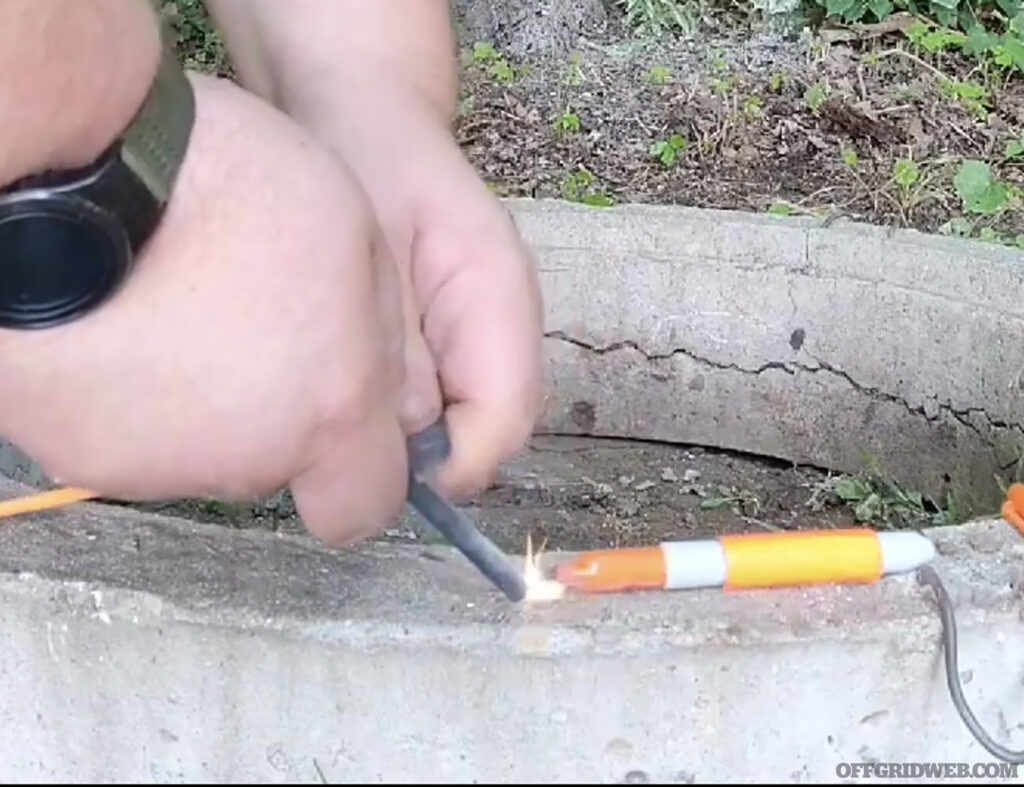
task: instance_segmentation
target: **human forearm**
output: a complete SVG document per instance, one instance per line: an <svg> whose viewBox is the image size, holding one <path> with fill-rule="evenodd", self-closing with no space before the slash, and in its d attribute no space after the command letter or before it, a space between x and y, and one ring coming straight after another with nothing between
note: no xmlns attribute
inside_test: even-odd
<svg viewBox="0 0 1024 787"><path fill-rule="evenodd" d="M390 93L413 101L424 101L447 122L454 112L458 87L454 44L446 0L255 0L207 0L207 6L226 37L231 56L245 85L295 116L318 112L322 107L345 105L347 98L379 97Z"/></svg>
<svg viewBox="0 0 1024 787"><path fill-rule="evenodd" d="M0 127L0 185L46 168L84 166L104 150L131 119L143 101L159 62L159 30L154 12L147 0L90 0L81 3L64 0L4 0L0 6L0 103L4 117Z"/></svg>

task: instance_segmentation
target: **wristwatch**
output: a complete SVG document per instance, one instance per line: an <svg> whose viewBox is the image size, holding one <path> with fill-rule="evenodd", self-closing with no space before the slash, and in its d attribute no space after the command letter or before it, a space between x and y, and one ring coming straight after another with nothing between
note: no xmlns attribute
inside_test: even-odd
<svg viewBox="0 0 1024 787"><path fill-rule="evenodd" d="M140 109L117 140L91 165L78 169L46 172L21 179L0 190L0 329L40 329L62 324L85 315L113 295L131 271L141 248L154 233L169 199L190 138L195 112L193 89L172 48L164 43L158 72Z"/></svg>

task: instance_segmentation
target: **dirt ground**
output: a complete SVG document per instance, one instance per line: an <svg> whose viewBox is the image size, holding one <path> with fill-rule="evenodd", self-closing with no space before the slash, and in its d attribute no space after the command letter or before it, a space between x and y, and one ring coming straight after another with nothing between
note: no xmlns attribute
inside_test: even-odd
<svg viewBox="0 0 1024 787"><path fill-rule="evenodd" d="M1024 213L1008 204L998 215L967 214L953 182L962 157L987 162L993 178L1011 187L1024 188L1024 155L1006 160L1007 145L1024 137L1024 80L1001 81L981 75L971 64L950 54L934 56L913 50L904 32L897 31L849 41L850 31L834 31L820 39L759 34L657 44L626 39L585 44L569 58L518 62L482 46L464 56L462 113L457 134L465 152L500 195L664 203L763 212L783 203L794 213L804 212L938 232L967 233L966 217L976 236L1024 242ZM991 89L986 105L950 97L944 77Z"/></svg>
<svg viewBox="0 0 1024 787"><path fill-rule="evenodd" d="M528 532L537 546L546 541L548 549L572 550L610 546L636 546L679 537L712 537L723 533L841 527L857 524L853 505L846 505L837 493L848 480L817 470L718 450L630 441L557 436L534 438L523 453L504 467L502 478L487 490L461 503L480 527L504 549L522 552ZM194 501L147 505L145 509L238 528L258 527L283 532L299 532L302 526L287 495L252 506ZM381 537L385 540L425 544L440 540L415 514L408 513ZM930 525L939 512L926 506L901 512L893 511L871 523L885 527L921 527Z"/></svg>
<svg viewBox="0 0 1024 787"><path fill-rule="evenodd" d="M1011 201L989 213L970 213L955 181L963 157L986 162L993 182L1024 189L1024 155L1007 157L1008 145L1024 138L1024 79L1006 80L952 54L928 54L908 44L906 21L880 27L825 31L821 36L785 35L746 27L729 13L716 18L697 40L638 41L615 19L569 55L513 57L491 42L469 43L463 53L462 98L455 130L460 146L494 191L501 196L553 197L599 204L650 202L762 212L808 213L975 237L1024 247L1024 212ZM682 535L711 535L742 530L835 527L855 523L854 509L877 526L916 527L955 521L966 513L942 510L878 477L832 478L822 471L694 447L548 438L536 441L507 471L502 482L468 502L481 527L507 549L521 550L528 532L558 549L641 544ZM293 530L300 527L287 494L251 506L189 501L147 507L231 526ZM195 0L177 0L183 59L191 66L232 76L230 64ZM384 538L426 543L437 537L410 516Z"/></svg>

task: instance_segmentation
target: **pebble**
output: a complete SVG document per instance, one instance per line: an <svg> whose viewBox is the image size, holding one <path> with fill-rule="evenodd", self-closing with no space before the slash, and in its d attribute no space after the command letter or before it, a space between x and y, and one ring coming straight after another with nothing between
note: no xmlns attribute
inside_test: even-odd
<svg viewBox="0 0 1024 787"><path fill-rule="evenodd" d="M701 473L695 469L687 469L683 475L683 481L687 483L691 483L697 481L701 477Z"/></svg>
<svg viewBox="0 0 1024 787"><path fill-rule="evenodd" d="M633 487L635 491L644 491L653 487L656 486L656 482L650 480L646 480L637 484Z"/></svg>
<svg viewBox="0 0 1024 787"><path fill-rule="evenodd" d="M677 475L671 467L665 467L661 473L661 480L668 482L675 482L679 480Z"/></svg>

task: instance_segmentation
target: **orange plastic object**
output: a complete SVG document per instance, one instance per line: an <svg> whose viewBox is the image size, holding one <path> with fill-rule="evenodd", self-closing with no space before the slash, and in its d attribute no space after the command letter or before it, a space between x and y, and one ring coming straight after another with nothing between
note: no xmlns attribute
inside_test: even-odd
<svg viewBox="0 0 1024 787"><path fill-rule="evenodd" d="M47 510L97 497L98 495L90 490L67 487L0 502L0 518L4 518Z"/></svg>
<svg viewBox="0 0 1024 787"><path fill-rule="evenodd" d="M775 587L842 582L876 582L885 572L881 548L875 531L862 528L852 528L825 533L788 531L724 536L720 538L727 560L727 578L724 589Z"/></svg>
<svg viewBox="0 0 1024 787"><path fill-rule="evenodd" d="M1016 483L1010 486L1008 492L1006 501L1002 505L1001 512L1004 518L1022 535L1024 535L1024 484Z"/></svg>
<svg viewBox="0 0 1024 787"><path fill-rule="evenodd" d="M660 547L602 550L588 552L572 561L561 565L556 570L556 579L564 585L588 593L601 593L664 588L666 581L666 567L664 553Z"/></svg>

